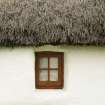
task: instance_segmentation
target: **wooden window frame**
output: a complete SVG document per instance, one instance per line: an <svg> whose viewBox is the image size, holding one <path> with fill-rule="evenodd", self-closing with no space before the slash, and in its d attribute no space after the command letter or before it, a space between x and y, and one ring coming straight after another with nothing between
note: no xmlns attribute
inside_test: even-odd
<svg viewBox="0 0 105 105"><path fill-rule="evenodd" d="M42 52L36 52L35 55L35 87L38 89L62 89L64 84L64 53L62 52L53 52L46 51ZM58 81L49 81L49 71L50 73L49 69L50 71L49 65L49 61L50 57L58 57ZM48 81L40 81L39 78L39 69L40 71L39 66L39 62L40 58L42 58L43 57L48 57Z"/></svg>

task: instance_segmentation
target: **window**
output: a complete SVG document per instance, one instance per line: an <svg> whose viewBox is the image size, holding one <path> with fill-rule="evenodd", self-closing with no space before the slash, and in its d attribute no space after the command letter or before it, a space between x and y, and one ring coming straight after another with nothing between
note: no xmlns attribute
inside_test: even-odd
<svg viewBox="0 0 105 105"><path fill-rule="evenodd" d="M63 68L64 62L64 53L62 52L36 52L36 59L35 57L36 61L35 70L36 81L35 85L36 83L36 88L41 89L59 89L63 88L63 74L64 76L63 70L64 66Z"/></svg>

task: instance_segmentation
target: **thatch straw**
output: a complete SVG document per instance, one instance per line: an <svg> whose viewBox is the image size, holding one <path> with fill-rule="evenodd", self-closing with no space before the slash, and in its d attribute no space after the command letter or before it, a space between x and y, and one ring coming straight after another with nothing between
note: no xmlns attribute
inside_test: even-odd
<svg viewBox="0 0 105 105"><path fill-rule="evenodd" d="M105 0L4 0L0 1L0 45L3 46L24 46L22 45L29 46L35 46L47 44L56 44L54 45L63 44L85 44L104 45L105 43Z"/></svg>

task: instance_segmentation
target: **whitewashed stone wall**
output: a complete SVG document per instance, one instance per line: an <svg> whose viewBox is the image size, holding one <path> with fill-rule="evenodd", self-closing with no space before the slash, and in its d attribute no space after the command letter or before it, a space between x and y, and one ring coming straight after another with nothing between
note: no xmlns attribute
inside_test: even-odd
<svg viewBox="0 0 105 105"><path fill-rule="evenodd" d="M36 48L16 48L12 49L4 48L0 48L0 105L105 105L105 47L89 47L83 46L85 47L62 46L55 47L51 46L42 46L44 47ZM47 90L41 89L43 90L35 89L35 69L34 71L35 65L35 59L34 52L36 51L63 51L65 55L64 58L65 58L65 62L64 67L65 65L64 74L65 72L64 79L64 89L60 90L60 89L51 90L45 89Z"/></svg>

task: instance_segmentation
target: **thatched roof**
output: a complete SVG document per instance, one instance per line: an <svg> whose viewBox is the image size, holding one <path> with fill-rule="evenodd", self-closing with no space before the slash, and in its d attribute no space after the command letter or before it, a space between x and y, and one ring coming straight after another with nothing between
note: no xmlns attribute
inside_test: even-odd
<svg viewBox="0 0 105 105"><path fill-rule="evenodd" d="M0 0L0 46L36 46L46 44L53 44L57 45L62 44L75 44L75 45L79 44L100 45L104 45L105 43L105 0Z"/></svg>

